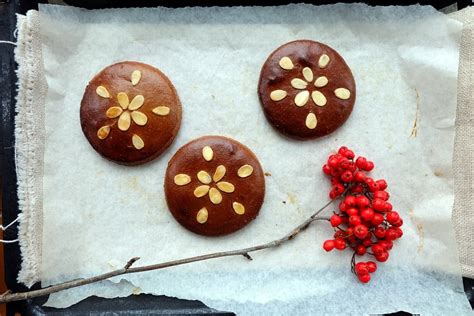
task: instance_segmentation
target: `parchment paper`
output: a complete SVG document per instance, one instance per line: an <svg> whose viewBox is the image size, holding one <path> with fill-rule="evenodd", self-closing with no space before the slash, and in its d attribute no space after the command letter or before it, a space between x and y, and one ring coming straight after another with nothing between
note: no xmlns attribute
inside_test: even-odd
<svg viewBox="0 0 474 316"><path fill-rule="evenodd" d="M469 314L470 308L462 290L455 240L450 220L453 201L452 161L460 25L427 6L373 8L363 5L341 5L318 7L306 5L292 5L281 7L255 8L134 9L91 11L55 6L40 6L45 74L49 88L45 108L44 199L41 278L44 285L121 268L130 257L140 256L139 265L253 245L281 237L326 202L329 183L320 170L323 161L332 150L343 144L372 159L377 167L373 173L375 178L384 177L388 182L393 204L405 219L404 237L396 243L388 262L380 265L370 284L362 286L350 272L350 252L325 254L321 247L322 241L330 237L332 231L327 224L317 224L280 249L254 253L252 262L242 258L226 258L126 277L118 285L108 282L53 295L47 304L54 306L67 306L91 294L108 297L133 293L153 293L201 300L213 307L242 314L383 313L398 310L427 314ZM123 167L102 159L87 143L79 125L79 104L87 82L106 65L123 60L136 60L156 66L169 76L176 87L183 105L182 127L173 145L157 161L138 167ZM205 238L189 233L175 222L166 207L162 186L167 161L178 148L193 138L208 134L221 134L245 143L256 153L265 171L272 174L266 178L267 193L260 216L248 227L230 236L219 238ZM357 102L349 121L332 135L318 140L302 142L283 138L267 123L259 105L256 90L260 67L270 52L285 42L303 38L313 39L326 43L339 51L353 71L357 87ZM416 121L417 134L412 133Z"/></svg>

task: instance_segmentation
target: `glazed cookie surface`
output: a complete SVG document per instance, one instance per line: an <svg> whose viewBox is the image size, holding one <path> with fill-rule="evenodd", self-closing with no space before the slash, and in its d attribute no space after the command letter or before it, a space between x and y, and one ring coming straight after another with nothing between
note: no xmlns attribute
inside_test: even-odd
<svg viewBox="0 0 474 316"><path fill-rule="evenodd" d="M159 156L172 142L180 127L182 110L180 102L174 87L168 78L159 70L151 66L142 63L126 61L114 64L105 68L92 79L86 88L81 102L80 117L82 129L89 142L96 151L104 157L117 163L127 165L135 165L147 162Z"/></svg>
<svg viewBox="0 0 474 316"><path fill-rule="evenodd" d="M215 236L229 234L242 228L252 221L258 214L264 200L265 188L264 174L257 158L246 146L232 139L219 136L205 136L192 141L179 149L169 162L165 177L164 188L168 206L173 216L182 226L195 233L208 236Z"/></svg>
<svg viewBox="0 0 474 316"><path fill-rule="evenodd" d="M283 45L278 48L268 57L261 70L258 89L259 98L265 114L270 123L280 132L290 137L298 139L310 139L324 136L334 131L346 121L352 111L355 102L356 92L355 82L351 71L341 56L334 50L325 44L308 40L297 40Z"/></svg>

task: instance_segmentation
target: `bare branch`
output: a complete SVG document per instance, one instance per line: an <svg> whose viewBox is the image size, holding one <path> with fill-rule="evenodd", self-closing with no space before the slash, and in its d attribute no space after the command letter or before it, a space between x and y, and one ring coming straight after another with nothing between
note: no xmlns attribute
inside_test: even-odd
<svg viewBox="0 0 474 316"><path fill-rule="evenodd" d="M218 258L234 256L243 256L248 259L253 260L249 253L271 248L275 248L292 239L311 225L314 221L321 220L328 220L327 216L326 218L318 215L329 206L333 201L332 199L303 222L287 234L281 238L262 244L246 248L228 251L218 252L182 259L157 264L135 267L131 267L135 262L141 258L135 257L131 258L123 268L88 278L71 280L44 288L25 292L11 293L8 291L0 296L0 303L4 303L23 300L47 295L65 290L101 281L117 276L127 274L161 269L200 261Z"/></svg>
<svg viewBox="0 0 474 316"><path fill-rule="evenodd" d="M130 259L124 267L125 270L128 270L134 263L140 259L140 257L134 257Z"/></svg>
<svg viewBox="0 0 474 316"><path fill-rule="evenodd" d="M248 253L244 253L243 256L249 260L253 260L253 259Z"/></svg>

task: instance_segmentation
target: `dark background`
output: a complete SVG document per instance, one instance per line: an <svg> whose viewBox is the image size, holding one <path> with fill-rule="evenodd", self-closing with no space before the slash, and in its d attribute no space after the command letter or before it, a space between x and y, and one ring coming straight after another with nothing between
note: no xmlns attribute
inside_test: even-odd
<svg viewBox="0 0 474 316"><path fill-rule="evenodd" d="M91 297L67 309L44 308L40 305L45 302L47 298L40 298L26 301L7 304L7 315L14 315L19 312L23 315L168 315L234 315L230 312L222 312L206 307L202 302L175 299L163 296L139 295L126 298L112 299L104 299L96 297ZM17 217L18 209L16 190L16 178L14 156L14 127L16 84L17 79L15 72L16 66L13 55L14 46L6 44L0 44L0 79L1 123L0 180L2 203L3 223L8 224ZM71 5L87 8L134 7L159 6L177 7L186 6L277 5L300 1L236 0L219 1L213 0L197 0L193 1L179 0L148 1L142 0L132 1L114 0L64 0ZM44 3L48 1L40 1L0 0L0 40L6 40L16 42L14 31L16 27L16 13L23 14L30 9L37 9L38 3ZM22 285L17 283L16 279L20 266L20 247L16 244L4 244L5 281L7 288L14 292L29 290ZM438 9L457 3L458 10L472 4L470 0L454 1L381 1L362 1L372 5L406 5L418 3L431 5ZM465 290L472 307L474 305L474 280L463 278ZM4 232L4 240L17 239L17 224ZM307 3L324 4L336 3L337 1L302 1ZM348 3L361 1L339 1ZM41 284L35 284L34 288L39 288ZM402 312L397 315L408 314Z"/></svg>

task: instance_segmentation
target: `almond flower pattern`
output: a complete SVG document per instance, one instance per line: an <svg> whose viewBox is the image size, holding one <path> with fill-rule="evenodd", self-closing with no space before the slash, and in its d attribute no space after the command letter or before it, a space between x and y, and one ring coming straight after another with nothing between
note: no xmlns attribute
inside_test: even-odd
<svg viewBox="0 0 474 316"><path fill-rule="evenodd" d="M148 121L147 115L139 110L143 106L145 99L143 95L138 94L130 101L128 94L125 92L119 92L116 97L119 106L111 106L106 111L106 117L112 119L118 118L117 123L118 129L125 132L129 130L132 122L139 126L145 126ZM111 129L111 125L104 125L97 130L97 137L102 140L107 138ZM132 134L132 145L138 150L142 149L145 145L143 140L138 134ZM152 113L159 116L167 116L170 112L170 108L166 106L158 106L153 109ZM111 98L110 94L106 87L99 85L96 90L97 95L103 98ZM137 85L140 81L141 77L141 73L138 69L132 72L130 81L133 86Z"/></svg>
<svg viewBox="0 0 474 316"><path fill-rule="evenodd" d="M228 194L232 194L235 190L235 186L231 183L223 180L227 172L227 168L223 165L218 165L212 176L206 170L201 170L197 172L196 177L200 183L193 191L193 195L197 198L202 198L208 196L212 204L219 205L223 200L223 195L221 192ZM191 176L182 173L174 176L174 183L179 186L183 186L189 184L191 181ZM240 178L245 178L250 176L253 172L253 168L251 165L245 164L238 169L237 174ZM196 214L196 221L202 224L206 223L208 219L209 213L206 207L202 207ZM212 161L214 154L212 149L209 145L202 148L202 156L207 162ZM244 205L238 202L233 202L232 207L235 214L242 215L245 213L245 209Z"/></svg>
<svg viewBox="0 0 474 316"><path fill-rule="evenodd" d="M311 100L316 106L325 107L328 101L326 95L322 92L322 88L326 87L330 80L325 76L316 76L310 67L304 67L302 70L302 78L297 77L292 79L290 83L291 87L299 91L294 98L294 104L298 107L303 107ZM315 129L317 125L317 118L314 112L310 108L310 112L306 115L305 124L308 129ZM333 92L336 97L342 100L350 99L351 93L347 88L340 87L335 89ZM279 89L271 92L270 97L271 100L277 102L282 100L287 97L288 94L286 90ZM294 65L292 61L289 57L285 56L279 60L279 66L283 69L289 71L293 69ZM318 60L318 65L319 69L323 69L327 67L331 61L329 56L323 53ZM314 89L312 86L314 79Z"/></svg>

